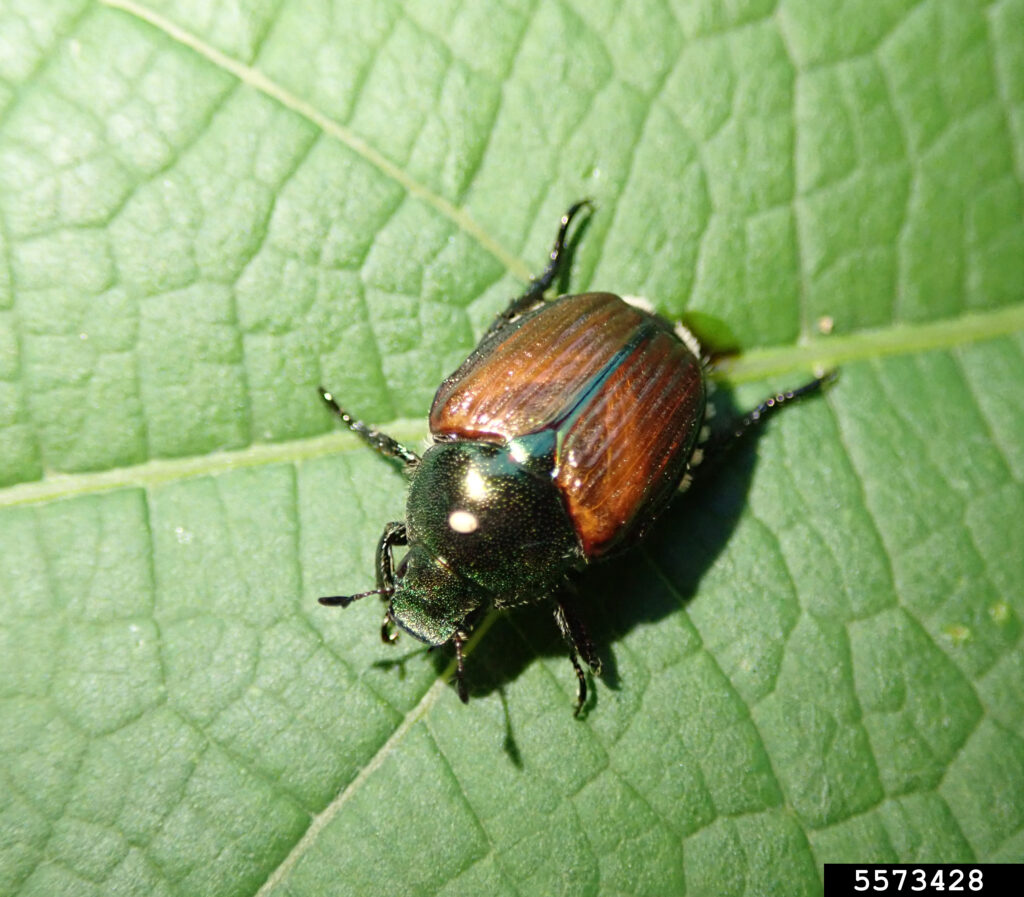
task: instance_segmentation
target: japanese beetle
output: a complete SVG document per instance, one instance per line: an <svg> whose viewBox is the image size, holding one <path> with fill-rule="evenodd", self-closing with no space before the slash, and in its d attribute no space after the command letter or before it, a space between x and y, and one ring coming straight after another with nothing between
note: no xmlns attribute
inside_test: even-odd
<svg viewBox="0 0 1024 897"><path fill-rule="evenodd" d="M393 642L392 623L430 646L455 643L458 695L466 702L463 647L470 621L481 611L550 599L578 680L577 715L586 700L586 681L578 656L598 675L601 661L564 589L569 574L635 544L677 492L687 487L704 455L718 454L783 405L820 390L830 377L819 377L799 388L770 398L708 442L706 363L697 340L687 331L608 292L567 295L548 301L543 297L559 273L569 223L588 201L573 205L563 217L545 272L497 317L473 352L439 387L428 418L433 442L421 456L351 416L321 387L322 398L344 423L381 454L400 463L410 479L406 521L388 523L376 549L377 588L361 594L320 598L321 604L345 606L366 595L379 594L388 605L381 636ZM393 555L396 546L409 546L396 568Z"/></svg>

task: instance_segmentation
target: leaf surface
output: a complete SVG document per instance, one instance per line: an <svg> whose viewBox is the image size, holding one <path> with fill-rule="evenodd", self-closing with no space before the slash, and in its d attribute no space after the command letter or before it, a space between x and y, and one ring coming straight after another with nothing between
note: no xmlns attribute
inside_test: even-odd
<svg viewBox="0 0 1024 897"><path fill-rule="evenodd" d="M826 14L816 2L385 3L0 0L0 874L0 894L817 894L824 861L1024 861L1024 528L1024 1L894 0L846 3ZM315 394L323 382L357 415L414 445L436 386L468 352L490 319L543 263L560 213L582 195L597 204L575 250L569 286L648 296L670 318L686 314L743 349L723 369L727 403L744 409L820 365L841 364L841 381L824 397L781 415L713 481L672 507L643 548L604 567L584 584L587 617L607 666L588 717L572 719L574 678L545 607L526 608L484 624L467 663L474 700L464 709L448 686L449 657L379 642L380 607L368 600L338 613L314 599L370 587L376 533L405 514L403 479L337 427Z"/></svg>

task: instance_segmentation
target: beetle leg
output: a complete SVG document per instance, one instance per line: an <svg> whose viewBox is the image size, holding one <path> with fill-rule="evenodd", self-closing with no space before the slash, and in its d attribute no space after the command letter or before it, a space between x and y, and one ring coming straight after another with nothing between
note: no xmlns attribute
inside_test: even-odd
<svg viewBox="0 0 1024 897"><path fill-rule="evenodd" d="M531 289L526 295L534 294L539 295L548 290L559 274L564 257L565 239L572 220L583 208L592 209L593 205L589 199L584 199L573 204L561 218L560 225L556 238L549 256L549 262L545 270L532 284Z"/></svg>
<svg viewBox="0 0 1024 897"><path fill-rule="evenodd" d="M704 477L748 434L763 426L769 418L781 408L817 393L832 383L838 375L836 371L829 371L797 388L771 396L755 408L734 422L723 431L708 438L705 444L696 448L688 471L680 488L687 489L698 476Z"/></svg>
<svg viewBox="0 0 1024 897"><path fill-rule="evenodd" d="M567 602L556 599L555 621L570 650L570 659L577 677L578 684L575 716L579 715L586 701L587 693L586 677L578 661L578 654L586 662L594 675L600 675L601 663L594 646L581 620Z"/></svg>
<svg viewBox="0 0 1024 897"><path fill-rule="evenodd" d="M385 528L377 547L376 558L377 578L378 588L384 601L388 602L394 591L394 572L393 547L407 545L407 532L405 522L389 522ZM382 642L393 643L397 640L397 634L393 628L393 622L389 608L385 614L381 629Z"/></svg>
<svg viewBox="0 0 1024 897"><path fill-rule="evenodd" d="M407 471L415 467L419 462L419 456L391 437L372 428L361 421L352 417L349 413L340 407L330 392L321 386L318 388L322 398L328 406L350 429L364 439L370 447L386 457L395 459L403 463Z"/></svg>
<svg viewBox="0 0 1024 897"><path fill-rule="evenodd" d="M377 583L379 587L389 593L387 597L393 592L395 583L394 578L393 546L405 546L407 542L407 533L406 524L401 521L387 523L378 544L376 554Z"/></svg>
<svg viewBox="0 0 1024 897"><path fill-rule="evenodd" d="M573 605L564 600L556 600L556 621L562 634L572 649L580 655L595 675L600 675L602 666L595 647L583 622L575 612Z"/></svg>
<svg viewBox="0 0 1024 897"><path fill-rule="evenodd" d="M585 674L579 663L575 652L570 651L569 658L577 678L577 697L574 712L574 716L579 717L587 698L587 687Z"/></svg>
<svg viewBox="0 0 1024 897"><path fill-rule="evenodd" d="M561 218L559 230L549 256L549 261L543 273L532 281L526 293L510 302L506 309L497 315L484 337L486 339L500 330L513 319L543 301L543 295L552 285L560 272L564 259L565 242L568 230L573 219L583 208L592 208L591 200L581 200L571 206Z"/></svg>
<svg viewBox="0 0 1024 897"><path fill-rule="evenodd" d="M464 704L468 704L468 691L465 682L464 654L463 649L464 644L467 639L467 634L460 630L454 634L453 639L456 655L456 685L459 698Z"/></svg>

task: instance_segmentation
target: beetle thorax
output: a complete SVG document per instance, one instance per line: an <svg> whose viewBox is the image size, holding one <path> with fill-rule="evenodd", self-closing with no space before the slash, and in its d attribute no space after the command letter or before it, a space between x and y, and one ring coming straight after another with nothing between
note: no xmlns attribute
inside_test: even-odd
<svg viewBox="0 0 1024 897"><path fill-rule="evenodd" d="M407 511L409 545L421 545L446 567L486 590L497 605L539 599L555 585L580 552L575 533L549 472L537 471L534 458L528 460L504 446L481 442L452 442L433 445L424 455L411 483Z"/></svg>

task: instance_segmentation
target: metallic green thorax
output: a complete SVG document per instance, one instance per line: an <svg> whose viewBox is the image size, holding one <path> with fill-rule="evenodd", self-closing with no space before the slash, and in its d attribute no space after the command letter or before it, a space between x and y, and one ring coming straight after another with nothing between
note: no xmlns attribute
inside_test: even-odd
<svg viewBox="0 0 1024 897"><path fill-rule="evenodd" d="M540 599L560 583L565 572L579 554L578 543L558 490L552 486L550 453L517 441L506 447L477 441L434 444L425 452L413 478L408 499L407 516L409 551L397 569L390 615L404 629L430 645L448 642L469 614L483 605L505 606Z"/></svg>

